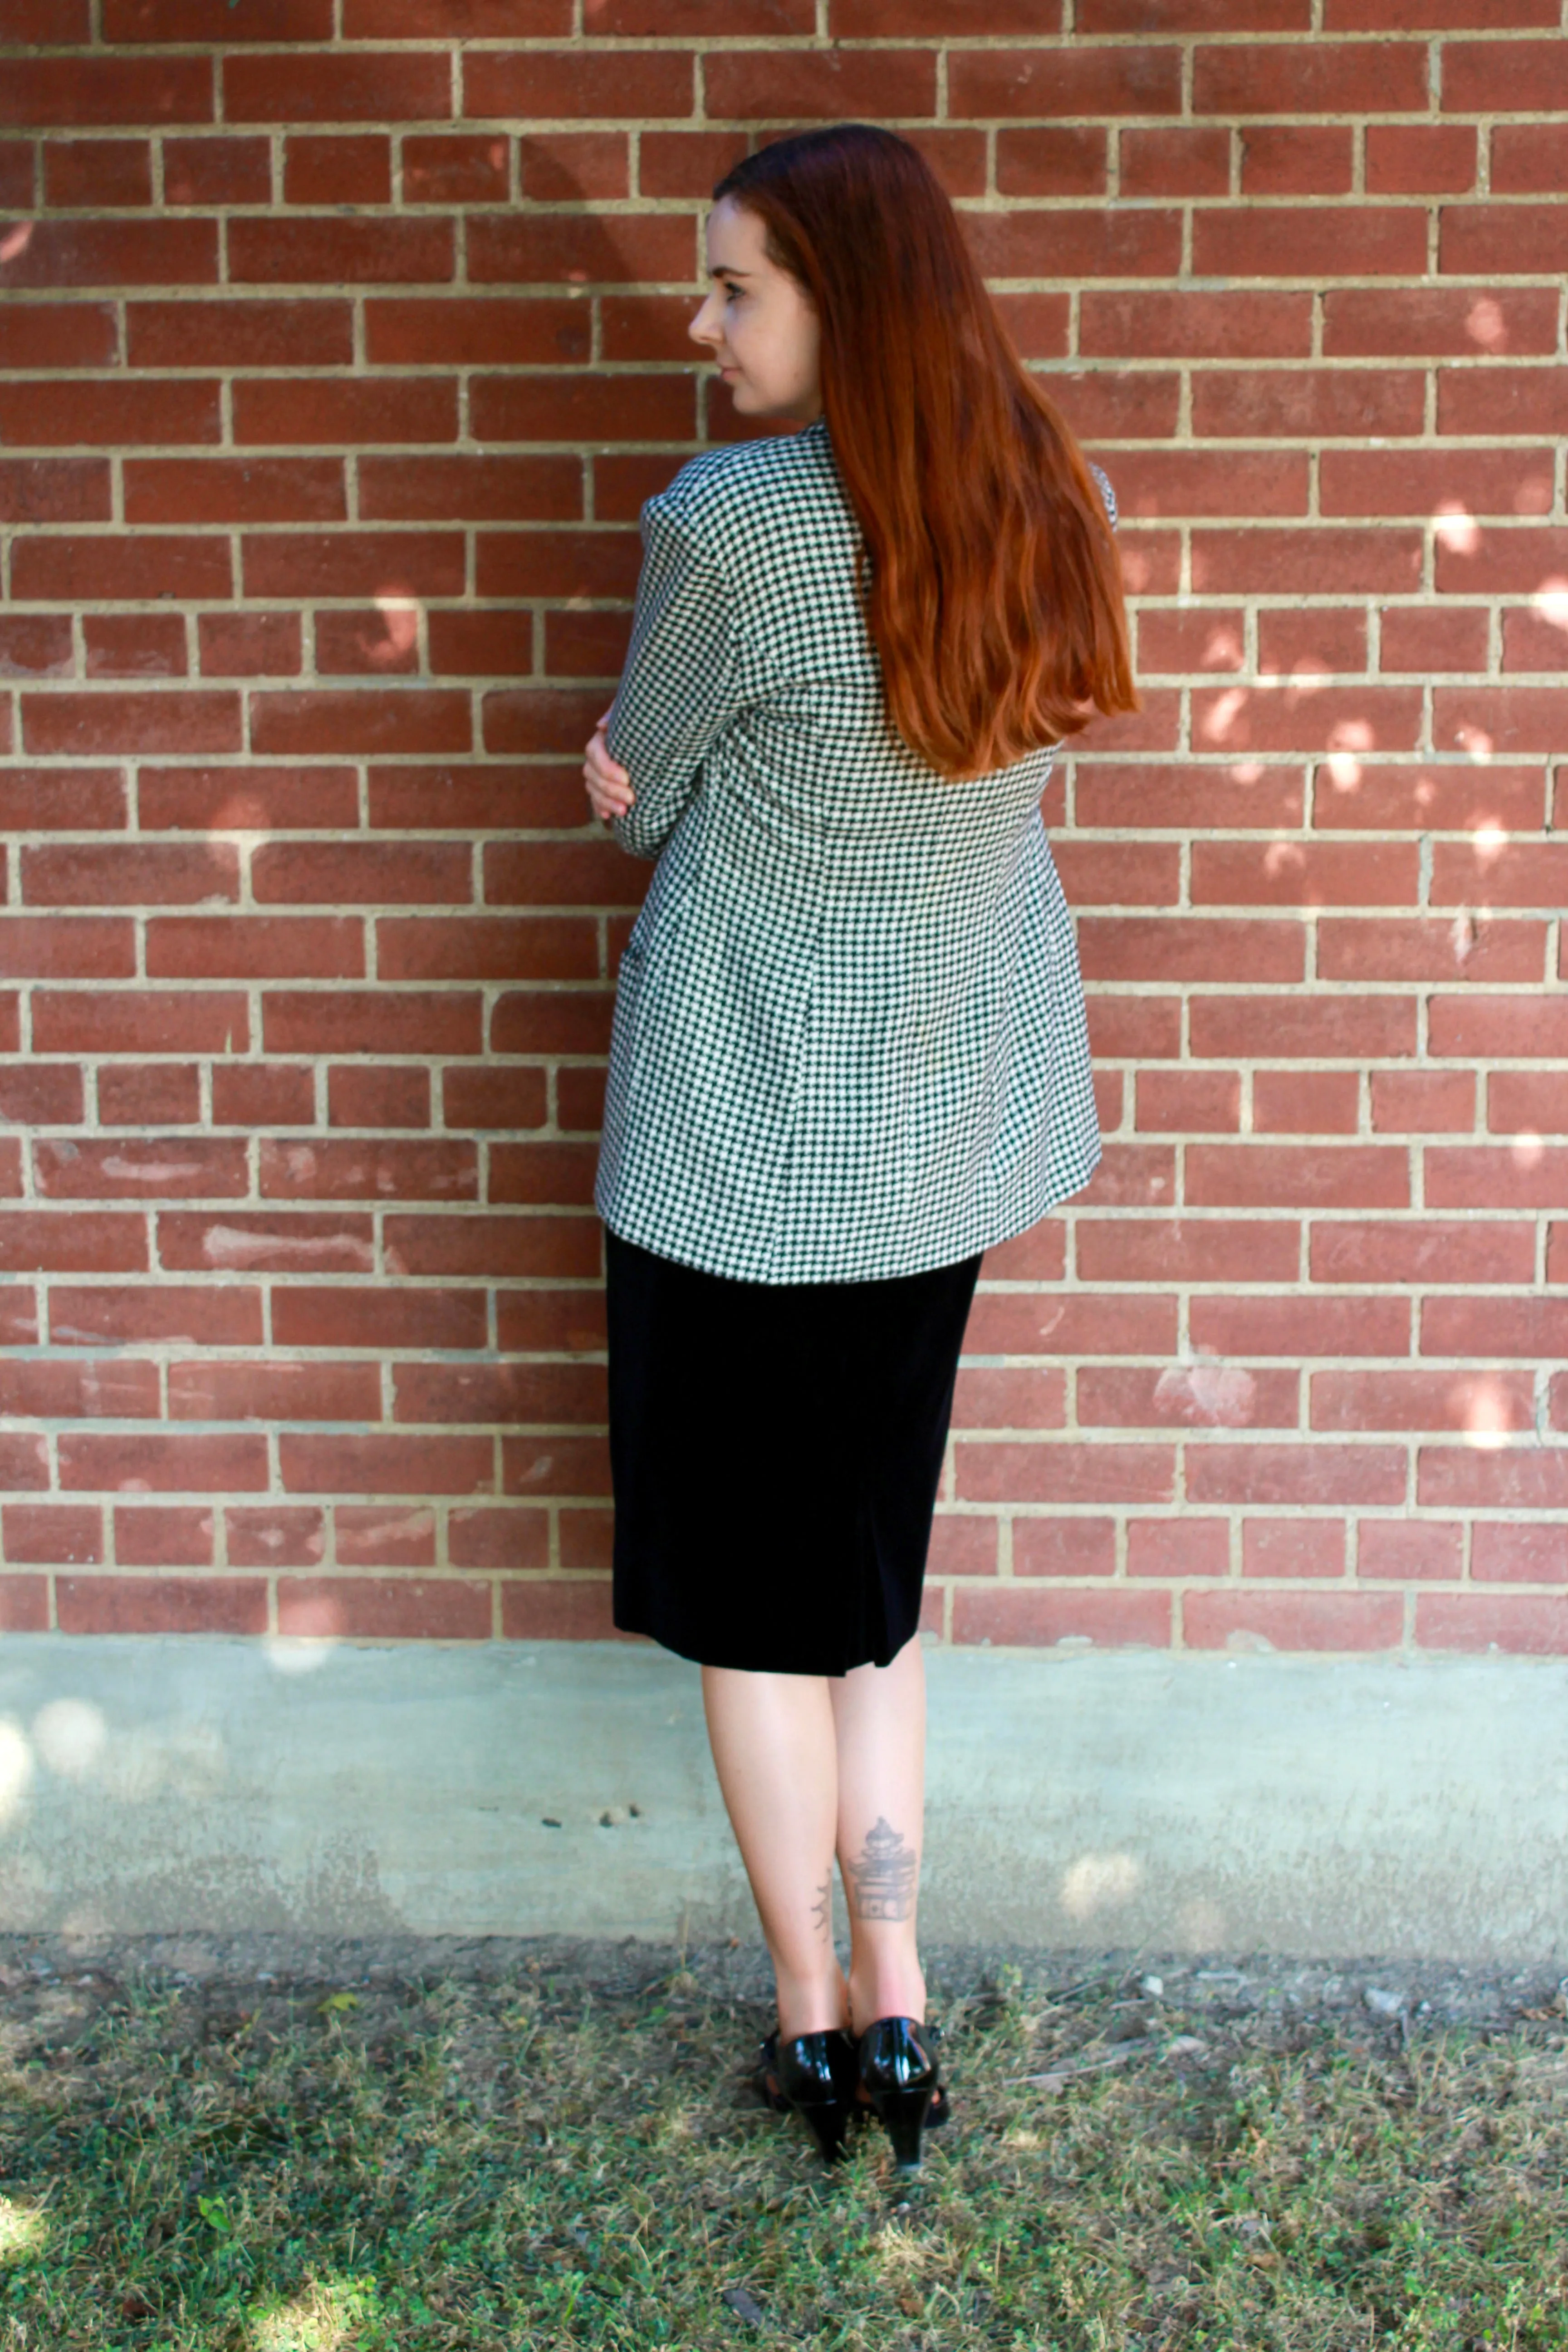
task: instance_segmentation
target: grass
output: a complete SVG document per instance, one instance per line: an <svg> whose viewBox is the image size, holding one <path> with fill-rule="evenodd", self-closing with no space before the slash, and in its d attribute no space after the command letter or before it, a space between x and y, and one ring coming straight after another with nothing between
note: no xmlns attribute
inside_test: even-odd
<svg viewBox="0 0 1568 2352"><path fill-rule="evenodd" d="M797 2119L772 2116L744 2089L752 2048L772 2019L714 1969L644 1954L610 1987L535 1956L483 1982L444 1973L355 1983L184 1981L134 1969L41 1979L9 1969L0 2072L0 2352L522 2352L522 2347L816 2345L835 2352L964 2352L979 2347L1078 2352L1543 2352L1568 2345L1568 2055L1562 2000L1495 2026L1374 2017L1351 1998L1335 2010L1201 1982L1194 1963L1166 1969L1162 1998L1114 1964L1071 1983L1040 1967L1003 1966L966 1987L931 1972L956 2112L912 2189L898 2181L875 2126L837 2173L821 2168Z"/></svg>

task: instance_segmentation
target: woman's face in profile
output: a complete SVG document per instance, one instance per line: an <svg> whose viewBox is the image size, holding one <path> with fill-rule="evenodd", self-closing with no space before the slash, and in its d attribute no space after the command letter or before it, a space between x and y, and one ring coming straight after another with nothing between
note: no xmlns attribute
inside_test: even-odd
<svg viewBox="0 0 1568 2352"><path fill-rule="evenodd" d="M709 214L706 231L708 272L714 283L688 329L693 339L710 350L731 392L737 413L750 416L792 418L806 424L821 414L818 320L808 296L796 280L767 257L762 219L731 198L724 198Z"/></svg>

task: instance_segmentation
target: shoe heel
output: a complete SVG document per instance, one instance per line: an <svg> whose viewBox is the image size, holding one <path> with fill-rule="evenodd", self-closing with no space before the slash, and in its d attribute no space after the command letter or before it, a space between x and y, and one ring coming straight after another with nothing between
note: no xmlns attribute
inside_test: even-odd
<svg viewBox="0 0 1568 2352"><path fill-rule="evenodd" d="M888 2133L897 2169L902 2174L917 2173L921 2168L921 2136L933 2093L930 2085L873 2094L873 2104Z"/></svg>
<svg viewBox="0 0 1568 2352"><path fill-rule="evenodd" d="M843 2157L847 2118L841 2103L835 2101L817 2105L797 2105L796 2111L807 2125L821 2157L827 2163L836 2163Z"/></svg>

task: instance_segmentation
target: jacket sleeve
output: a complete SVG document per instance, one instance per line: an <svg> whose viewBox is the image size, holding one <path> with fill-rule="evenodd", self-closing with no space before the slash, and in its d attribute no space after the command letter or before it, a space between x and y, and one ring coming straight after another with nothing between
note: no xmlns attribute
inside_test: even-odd
<svg viewBox="0 0 1568 2352"><path fill-rule="evenodd" d="M619 846L635 856L656 859L697 792L707 750L739 707L739 649L733 595L717 564L670 507L658 496L645 502L641 517L644 549L630 645L607 724L606 739L611 756L628 769L635 806L609 827Z"/></svg>

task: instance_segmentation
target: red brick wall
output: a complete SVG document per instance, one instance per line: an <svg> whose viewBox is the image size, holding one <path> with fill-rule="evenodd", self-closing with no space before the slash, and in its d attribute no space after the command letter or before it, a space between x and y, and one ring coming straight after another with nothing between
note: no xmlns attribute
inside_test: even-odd
<svg viewBox="0 0 1568 2352"><path fill-rule="evenodd" d="M1556 0L0 0L0 819L8 830L0 939L3 1623L513 1638L605 1630L608 1521L595 1146L616 959L647 874L585 820L579 755L625 648L640 500L731 419L686 343L707 188L763 126L872 113L915 137L944 176L1017 335L1116 482L1147 710L1085 744L1047 802L1092 993L1108 1152L1089 1194L987 1262L932 1560L931 1622L952 1639L1365 1650L1568 1647L1568 1009L1557 924L1568 855L1552 835L1568 614L1562 270L1568 260L1568 46Z"/></svg>

